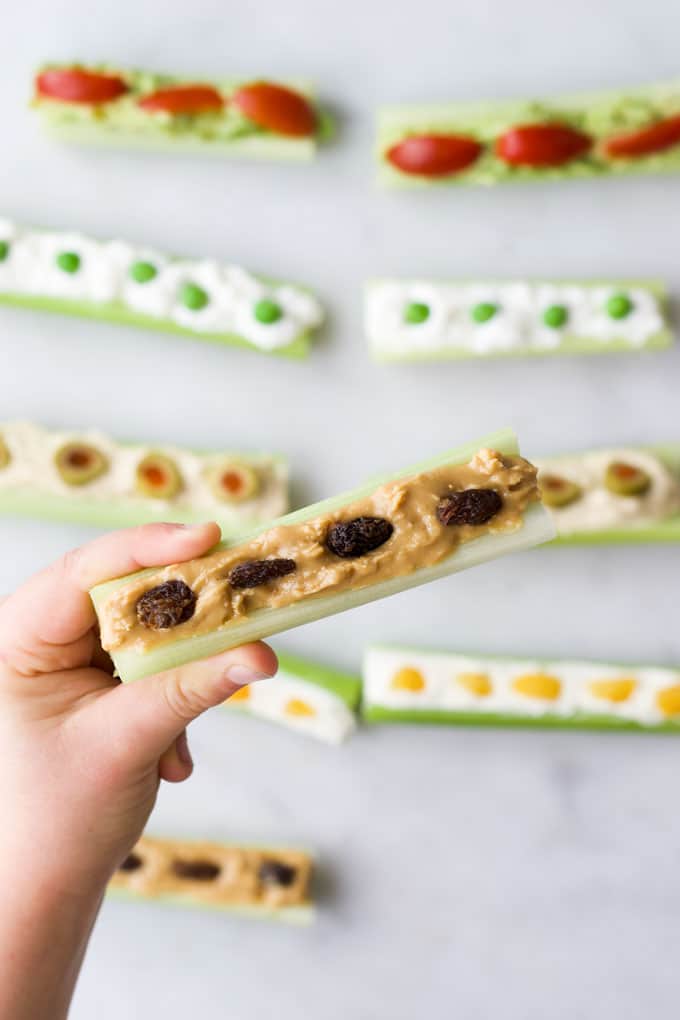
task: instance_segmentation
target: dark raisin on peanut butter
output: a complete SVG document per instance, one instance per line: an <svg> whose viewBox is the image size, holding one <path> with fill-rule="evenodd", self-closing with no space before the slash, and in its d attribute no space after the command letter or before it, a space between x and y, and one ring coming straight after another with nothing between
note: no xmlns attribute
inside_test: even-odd
<svg viewBox="0 0 680 1020"><path fill-rule="evenodd" d="M450 493L440 499L436 512L438 520L445 526L458 525L481 525L486 523L500 511L503 505L503 500L499 493L492 489L469 489Z"/></svg>
<svg viewBox="0 0 680 1020"><path fill-rule="evenodd" d="M296 570L295 560L283 558L270 558L272 559L246 561L234 567L227 576L232 587L239 589L253 588L292 573Z"/></svg>
<svg viewBox="0 0 680 1020"><path fill-rule="evenodd" d="M258 873L260 881L267 885L274 885L284 887L288 887L294 883L298 871L293 866L271 859L267 859L261 863Z"/></svg>
<svg viewBox="0 0 680 1020"><path fill-rule="evenodd" d="M394 529L393 525L386 519L378 517L359 517L349 521L339 522L330 526L326 534L325 545L330 552L342 558L353 558L365 555L380 547L392 536Z"/></svg>
<svg viewBox="0 0 680 1020"><path fill-rule="evenodd" d="M143 864L142 858L138 855L134 853L130 853L125 859L119 867L119 871L128 873L139 870Z"/></svg>
<svg viewBox="0 0 680 1020"><path fill-rule="evenodd" d="M196 595L186 583L180 580L169 580L151 589L143 594L138 601L136 607L137 617L140 623L146 627L154 630L162 630L176 626L190 619L194 614L196 602Z"/></svg>
<svg viewBox="0 0 680 1020"><path fill-rule="evenodd" d="M204 882L214 881L219 877L221 870L220 866L208 860L184 860L177 858L172 863L172 871L178 878Z"/></svg>

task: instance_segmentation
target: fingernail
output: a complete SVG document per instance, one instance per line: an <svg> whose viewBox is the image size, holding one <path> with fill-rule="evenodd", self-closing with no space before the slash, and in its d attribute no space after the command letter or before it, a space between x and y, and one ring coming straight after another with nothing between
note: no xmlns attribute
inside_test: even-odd
<svg viewBox="0 0 680 1020"><path fill-rule="evenodd" d="M239 686L243 686L248 684L254 682L268 678L269 674L263 673L243 665L236 664L229 667L226 671L226 676L229 681Z"/></svg>
<svg viewBox="0 0 680 1020"><path fill-rule="evenodd" d="M185 729L176 741L176 750L178 758L182 763L193 767L193 759L189 748L186 730Z"/></svg>

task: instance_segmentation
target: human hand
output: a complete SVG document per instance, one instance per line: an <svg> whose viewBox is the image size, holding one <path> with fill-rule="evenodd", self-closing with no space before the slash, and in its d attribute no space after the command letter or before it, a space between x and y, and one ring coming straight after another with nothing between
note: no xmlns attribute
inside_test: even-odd
<svg viewBox="0 0 680 1020"><path fill-rule="evenodd" d="M93 895L100 892L140 835L154 803L160 779L178 783L193 771L184 727L208 708L219 704L243 684L275 673L275 654L263 643L252 644L124 686L112 676L110 662L98 643L95 614L88 593L93 584L148 566L159 566L200 556L219 540L219 527L211 523L192 527L156 524L108 534L70 553L22 586L0 606L0 739L4 763L0 775L0 798L6 823L0 839L0 853L21 862L21 867L54 887Z"/></svg>

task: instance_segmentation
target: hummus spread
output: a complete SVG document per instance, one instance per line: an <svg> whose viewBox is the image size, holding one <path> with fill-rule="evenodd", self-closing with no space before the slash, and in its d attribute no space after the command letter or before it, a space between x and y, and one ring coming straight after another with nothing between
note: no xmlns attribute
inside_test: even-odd
<svg viewBox="0 0 680 1020"><path fill-rule="evenodd" d="M300 523L274 526L248 542L234 547L220 547L202 558L139 574L113 592L99 609L102 645L106 650L133 650L141 654L162 644L210 632L241 621L260 610L285 607L311 597L359 589L435 565L453 554L459 545L490 533L511 533L521 528L526 507L539 499L535 467L519 456L506 456L484 448L467 464L444 465L417 475L389 481L365 497ZM329 537L334 527L361 521L376 521L389 530L377 545L350 555L332 551ZM149 626L148 617L139 612L138 602L146 609L158 585L181 590L184 600L173 626L159 613L160 628ZM234 568L269 560L287 564L286 572L253 587L237 586L229 581ZM481 514L474 515L476 499L467 490L485 490ZM464 493L461 513L450 512L459 494Z"/></svg>
<svg viewBox="0 0 680 1020"><path fill-rule="evenodd" d="M181 896L196 902L215 907L260 906L272 909L309 904L309 886L312 864L308 855L300 851L245 848L209 842L172 841L143 837L111 880L110 889L150 898L170 898Z"/></svg>

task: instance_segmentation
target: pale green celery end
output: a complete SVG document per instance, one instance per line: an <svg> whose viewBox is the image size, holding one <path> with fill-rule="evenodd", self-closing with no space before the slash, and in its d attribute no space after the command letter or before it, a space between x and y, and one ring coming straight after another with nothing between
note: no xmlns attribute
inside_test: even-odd
<svg viewBox="0 0 680 1020"><path fill-rule="evenodd" d="M196 901L189 896L174 895L170 896L152 897L136 893L126 889L108 888L106 894L106 899L142 903L155 906L187 908L259 920L268 920L303 926L313 923L316 917L316 912L313 904L306 904L301 906L276 908L253 905L234 905L210 904Z"/></svg>
<svg viewBox="0 0 680 1020"><path fill-rule="evenodd" d="M558 535L551 544L561 546L599 545L611 544L626 545L653 543L671 543L680 542L680 514L676 514L665 520L639 526L603 529L596 531L587 531ZM680 443L668 443L640 448L659 457L673 473L680 475Z"/></svg>
<svg viewBox="0 0 680 1020"><path fill-rule="evenodd" d="M314 596L286 608L261 610L243 623L207 634L181 640L141 655L133 651L114 653L113 658L119 676L124 680L133 680L192 661L214 655L240 644L270 636L274 634L426 583L511 552L527 549L553 538L556 533L552 521L542 505L534 505L526 512L522 529L510 535L485 535L460 547L448 558L436 566L418 570L404 577L393 578L362 589L325 596ZM93 590L92 595L96 608L106 596Z"/></svg>
<svg viewBox="0 0 680 1020"><path fill-rule="evenodd" d="M0 305L26 308L31 310L46 311L121 325L133 326L207 342L247 349L260 354L291 358L303 358L308 355L310 347L310 331L306 330L288 345L269 351L260 348L239 335L228 333L218 334L195 331L178 325L171 320L159 319L129 310L124 305L115 302L99 303L7 293L0 293Z"/></svg>
<svg viewBox="0 0 680 1020"><path fill-rule="evenodd" d="M69 497L27 489L4 490L0 487L0 514L4 516L25 516L40 520L82 524L102 528L130 527L148 523L171 521L175 523L201 523L207 520L216 520L220 525L224 537L239 534L244 526L261 526L267 522L262 518L252 519L250 524L243 521L237 523L221 517L218 508L204 508L194 509L166 506L159 508L137 504L100 500L89 500L85 497Z"/></svg>
<svg viewBox="0 0 680 1020"><path fill-rule="evenodd" d="M339 698L353 711L357 709L361 694L361 680L358 676L339 671L324 665L321 665L285 652L276 652L281 670L306 682L325 689Z"/></svg>
<svg viewBox="0 0 680 1020"><path fill-rule="evenodd" d="M426 710L395 709L372 705L362 709L361 716L362 720L369 723L408 723L486 726L545 729L584 729L657 733L680 734L680 723L664 723L649 725L605 715L585 715L570 718L547 714L539 717L517 714L462 712L432 709Z"/></svg>

